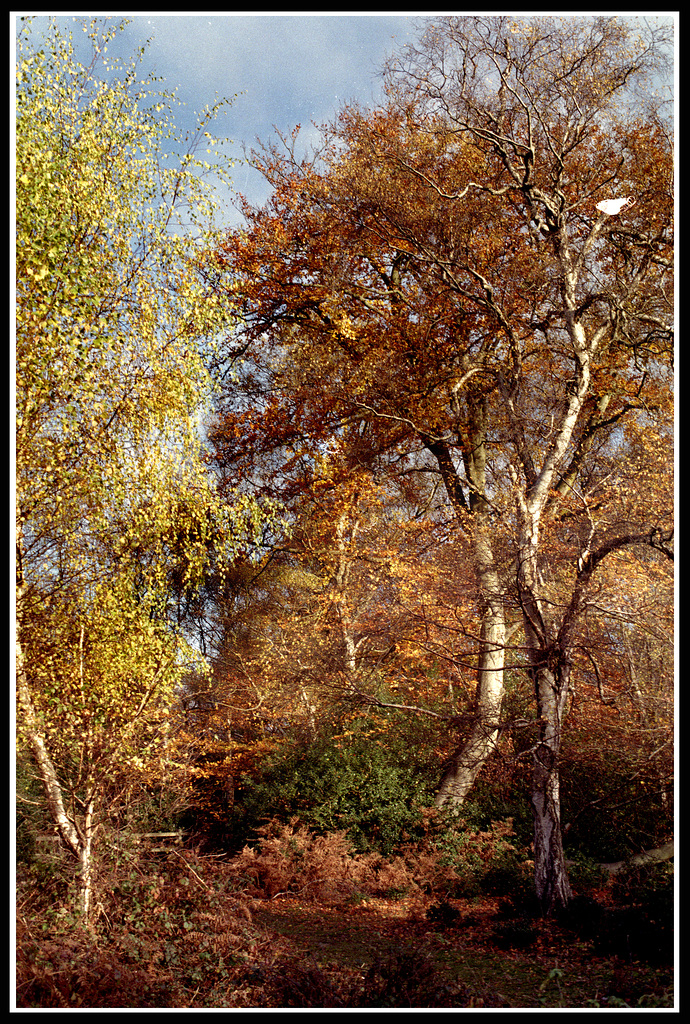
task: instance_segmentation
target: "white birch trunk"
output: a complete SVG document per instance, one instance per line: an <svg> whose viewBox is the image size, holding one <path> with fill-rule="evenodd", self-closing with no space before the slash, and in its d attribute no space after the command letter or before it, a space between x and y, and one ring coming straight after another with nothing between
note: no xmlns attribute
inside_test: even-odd
<svg viewBox="0 0 690 1024"><path fill-rule="evenodd" d="M531 793L534 823L535 892L545 910L566 906L572 894L569 882L562 840L560 809L560 791L559 760L562 732L562 723L568 691L567 682L547 666L537 670L535 684L537 692L538 713L542 722L540 739L534 752Z"/></svg>
<svg viewBox="0 0 690 1024"><path fill-rule="evenodd" d="M540 724L539 740L534 748L531 793L534 827L535 888L537 897L546 911L566 906L571 896L561 832L559 762L563 724L570 679L570 663L567 652L561 645L560 622L544 599L544 584L539 569L539 527L543 504L535 500L531 503L519 495L518 589L531 674L535 689L537 717Z"/></svg>
<svg viewBox="0 0 690 1024"><path fill-rule="evenodd" d="M481 628L481 647L479 659L474 725L469 738L451 760L444 773L435 801L437 807L457 811L465 800L484 764L496 748L500 727L500 719L504 693L504 675L506 630L504 606L500 583L486 526L480 520L474 537L475 561L485 602Z"/></svg>
<svg viewBox="0 0 690 1024"><path fill-rule="evenodd" d="M61 785L46 746L45 739L36 714L26 674L20 635L24 589L23 582L20 578L17 588L17 601L15 631L15 664L18 706L22 714L22 723L43 786L48 811L63 844L79 864L79 908L85 920L89 919L93 882L92 846L93 826L93 798L89 799L83 830L79 830L65 809ZM22 541L18 539L18 552Z"/></svg>
<svg viewBox="0 0 690 1024"><path fill-rule="evenodd" d="M478 676L475 721L470 736L461 749L452 759L443 775L434 805L458 811L464 802L482 768L495 749L499 734L500 720L504 691L504 662L505 622L502 607L486 610L482 624L482 648Z"/></svg>
<svg viewBox="0 0 690 1024"><path fill-rule="evenodd" d="M354 634L351 614L347 594L352 556L351 548L359 531L359 520L355 519L351 527L351 535L348 543L346 535L349 517L348 512L343 512L339 518L336 527L336 535L338 555L338 565L336 574L334 604L336 608L341 627L344 650L344 671L351 684L355 682L357 675L357 662L358 646L354 638Z"/></svg>
<svg viewBox="0 0 690 1024"><path fill-rule="evenodd" d="M94 829L94 796L89 796L85 809L79 860L79 903L80 911L84 921L89 922L92 908L93 882L93 858L92 849Z"/></svg>

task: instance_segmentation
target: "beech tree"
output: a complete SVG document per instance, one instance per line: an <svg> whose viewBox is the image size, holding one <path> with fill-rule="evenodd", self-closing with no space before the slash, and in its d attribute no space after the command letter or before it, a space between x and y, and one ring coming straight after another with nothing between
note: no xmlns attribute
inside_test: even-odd
<svg viewBox="0 0 690 1024"><path fill-rule="evenodd" d="M44 39L35 42L28 22L18 37L16 122L17 660L19 741L30 748L57 834L79 867L80 908L87 919L93 908L93 843L109 812L102 802L109 783L126 772L144 772L164 755L168 712L186 665L199 662L199 654L186 639L178 613L180 595L198 588L212 559L227 560L262 517L251 499L220 503L205 464L197 424L213 390L207 367L209 349L232 321L232 303L210 293L199 267L203 250L212 244L213 197L202 176L207 165L194 154L214 112L208 110L196 135L181 152L165 96L137 78L137 57L124 67L108 63L105 53L117 27L84 24L93 46L93 61L86 67L75 59L71 42L52 24ZM166 162L163 145L179 154Z"/></svg>
<svg viewBox="0 0 690 1024"><path fill-rule="evenodd" d="M387 104L371 112L348 107L323 132L323 146L313 157L295 157L295 136L254 155L274 191L264 209L245 208L247 227L230 234L217 253L217 269L241 294L244 322L225 358L241 361L240 384L224 404L214 431L217 461L232 484L245 479L288 498L313 479L320 451L329 448L344 480L357 465L374 474L441 481L447 502L433 511L453 530L464 584L476 600L477 713L442 778L437 804L458 809L500 734L506 658L529 675L534 688L537 735L532 748L536 892L546 907L565 904L570 894L561 838L558 761L574 663L581 652L578 625L594 607L603 565L627 551L636 559L672 559L671 398L673 344L672 273L672 146L668 121L647 87L666 59L664 29L609 17L512 19L478 16L430 21L419 43L406 48L387 68ZM601 200L634 196L614 215L597 209Z"/></svg>

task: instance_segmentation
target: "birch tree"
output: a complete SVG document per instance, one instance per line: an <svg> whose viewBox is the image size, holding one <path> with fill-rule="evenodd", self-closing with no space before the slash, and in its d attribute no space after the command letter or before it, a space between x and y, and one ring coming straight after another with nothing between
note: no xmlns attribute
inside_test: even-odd
<svg viewBox="0 0 690 1024"><path fill-rule="evenodd" d="M349 106L325 129L318 154L297 159L294 136L254 154L275 192L264 209L246 208L247 229L230 234L217 253L218 270L242 293L244 323L225 357L244 356L243 405L226 402L215 431L216 458L234 480L263 474L268 486L289 489L310 478L318 447L357 438L348 455L376 475L416 475L441 484L446 500L433 511L454 531L464 584L476 600L477 693L473 728L460 736L439 788L438 805L458 810L501 733L505 661L527 673L534 687L536 736L532 751L536 892L547 908L569 899L560 825L558 759L576 647L576 625L590 606L600 566L624 549L667 561L672 558L671 444L673 191L671 128L651 79L667 66L669 41L665 26L606 17L513 19L479 16L429 21L418 43L407 47L387 68L387 103L372 112ZM268 477L259 452L280 468ZM241 452L238 425L253 438ZM604 206L613 196L632 200Z"/></svg>
<svg viewBox="0 0 690 1024"><path fill-rule="evenodd" d="M186 663L199 659L180 628L176 598L199 587L212 557L222 563L259 521L261 513L250 499L221 505L205 467L197 424L213 390L206 366L210 347L231 324L232 306L207 292L199 255L212 239L213 196L203 179L204 163L194 153L211 120L210 110L185 149L176 137L166 96L137 79L138 57L125 66L109 63L105 52L118 28L96 22L84 25L94 52L88 67L76 61L71 40L52 25L43 39L35 39L28 22L18 37L16 121L16 360L17 664L19 741L30 747L56 832L79 866L80 909L87 920L93 911L93 844L108 812L102 801L109 781L124 771L137 772L162 756L168 710Z"/></svg>
<svg viewBox="0 0 690 1024"><path fill-rule="evenodd" d="M634 522L596 523L589 511L595 492L583 473L593 446L608 436L611 443L624 418L647 420L651 436L668 400L666 367L672 350L671 264L672 184L668 127L661 106L636 102L634 80L649 87L652 73L662 71L669 41L664 27L632 26L616 19L446 19L429 26L419 48L410 47L398 64L391 65L391 79L437 114L452 135L481 151L497 170L494 180L469 181L449 199L459 202L473 193L519 209L521 223L512 230L530 231L542 256L538 283L526 319L514 316L502 280L479 260L466 261L464 268L483 290L483 303L505 341L505 362L495 367L495 391L506 413L508 465L515 505L516 586L541 729L533 757L532 800L535 818L536 893L548 905L566 903L570 893L563 862L559 816L558 759L572 664L571 634L597 565L616 549L642 543L672 558L669 498ZM582 500L591 527L576 554L571 595L560 604L553 601L542 540L546 523L560 520L564 501ZM543 404L537 397L547 379L559 404L545 403L539 411L549 416L548 429L539 431L527 410ZM561 357L565 386L559 387L538 359L539 350ZM630 182L643 207L639 220L630 210L637 198L611 204L601 190L623 191ZM426 179L431 189L441 192L441 181ZM668 427L662 428L668 453Z"/></svg>

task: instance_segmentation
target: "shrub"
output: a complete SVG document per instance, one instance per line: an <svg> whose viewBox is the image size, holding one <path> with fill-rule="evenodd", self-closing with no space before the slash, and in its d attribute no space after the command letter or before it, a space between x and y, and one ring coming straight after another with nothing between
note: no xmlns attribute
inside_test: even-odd
<svg viewBox="0 0 690 1024"><path fill-rule="evenodd" d="M604 913L604 907L594 898L585 894L580 894L575 896L568 902L567 906L558 912L558 921L561 926L574 932L583 939L593 939L598 933Z"/></svg>
<svg viewBox="0 0 690 1024"><path fill-rule="evenodd" d="M609 875L599 862L579 852L576 852L572 861L568 862L568 875L571 882L574 886L585 886L600 885Z"/></svg>
<svg viewBox="0 0 690 1024"><path fill-rule="evenodd" d="M516 948L526 948L534 943L540 932L531 918L518 918L517 919L499 923L493 928L492 935L493 941L502 949Z"/></svg>
<svg viewBox="0 0 690 1024"><path fill-rule="evenodd" d="M36 834L32 824L31 820L18 809L16 821L16 857L18 862L29 865L34 861L36 853Z"/></svg>
<svg viewBox="0 0 690 1024"><path fill-rule="evenodd" d="M358 853L346 832L336 831L321 835L296 817L286 824L277 819L258 829L258 839L253 846L248 845L230 861L230 869L237 880L251 895L272 897L281 892L300 893L302 897L336 901L355 898L358 894L387 895L391 893L426 892L444 899L450 896L478 894L483 891L511 895L514 899L531 891L531 879L518 860L512 842L511 822L494 822L490 829L480 832L468 830L457 820L449 827L434 810L424 812L426 827L425 840L400 846L395 854L387 857L375 852Z"/></svg>
<svg viewBox="0 0 690 1024"><path fill-rule="evenodd" d="M343 832L337 832L322 836L313 833L296 818L286 825L274 820L258 830L260 840L255 847L246 846L231 862L231 869L251 895L274 897L279 893L297 892L306 897L325 899L350 896L361 887L366 870L363 863L354 858L351 844Z"/></svg>
<svg viewBox="0 0 690 1024"><path fill-rule="evenodd" d="M674 892L674 868L672 862L665 863L631 866L614 875L612 886L612 895L617 904L644 906L648 907L659 906L665 909L672 909Z"/></svg>
<svg viewBox="0 0 690 1024"><path fill-rule="evenodd" d="M263 983L263 993L265 1004L273 1007L298 1008L346 1008L351 994L343 985L332 979L316 964L299 964L291 961L276 965L264 972Z"/></svg>
<svg viewBox="0 0 690 1024"><path fill-rule="evenodd" d="M669 963L673 957L673 932L672 921L664 917L652 916L646 909L638 907L626 907L607 911L600 923L594 943L595 951L600 954L616 955L652 963Z"/></svg>
<svg viewBox="0 0 690 1024"><path fill-rule="evenodd" d="M471 991L464 983L450 982L441 974L437 966L420 951L413 952L392 952L388 955L377 958L365 976L360 1005L372 1008L436 1008L459 1007L473 1005Z"/></svg>
<svg viewBox="0 0 690 1024"><path fill-rule="evenodd" d="M74 934L70 937L64 935L40 945L29 943L17 947L17 1006L24 1008L123 1008L134 1007L149 1008L175 1005L177 988L172 971L140 966L126 962L118 951L100 948L85 935Z"/></svg>
<svg viewBox="0 0 690 1024"><path fill-rule="evenodd" d="M296 818L286 825L276 820L258 830L260 838L254 847L248 846L230 862L229 869L237 880L251 895L273 897L281 892L299 893L302 897L336 902L367 895L428 891L445 892L457 885L458 877L452 867L444 863L440 853L432 848L409 846L388 859L377 853L358 853L344 832L333 832L324 836L312 831Z"/></svg>
<svg viewBox="0 0 690 1024"><path fill-rule="evenodd" d="M181 855L171 855L166 862L153 868L144 858L132 862L129 875L121 864L100 880L96 915L89 929L59 905L51 913L27 897L32 893L25 888L17 926L17 1005L24 1008L147 1008L225 1005L229 987L243 972L246 950L268 942L264 933L253 924L247 904L224 892L228 881L224 867L187 850Z"/></svg>
<svg viewBox="0 0 690 1024"><path fill-rule="evenodd" d="M450 818L440 815L431 842L441 856L442 862L452 868L457 880L452 893L458 897L478 896L482 893L515 896L532 890L531 878L526 869L523 853L515 844L516 838L511 817L504 821L494 821L486 828L472 828L464 818Z"/></svg>
<svg viewBox="0 0 690 1024"><path fill-rule="evenodd" d="M275 964L264 976L264 1005L276 1007L353 1009L358 1008L446 1008L503 1006L505 1001L497 993L479 993L462 982L449 980L423 949L413 953L392 951L376 958L362 979L351 976L327 976L317 964L297 964L293 961Z"/></svg>
<svg viewBox="0 0 690 1024"><path fill-rule="evenodd" d="M251 777L244 776L238 783L238 798L229 826L230 838L238 837L242 840L267 819L278 819L286 823L295 816L318 832L346 832L357 852L377 852L388 856L402 843L423 838L425 827L420 808L432 802L438 766L390 729L385 740L371 736L364 718L341 732L334 728L327 730L317 739L309 742L301 741L285 745L268 757L260 773Z"/></svg>
<svg viewBox="0 0 690 1024"><path fill-rule="evenodd" d="M673 823L673 799L668 797L665 803L661 799L658 780L652 775L646 778L641 770L640 750L622 745L606 746L606 738L602 736L600 743L594 742L592 736L574 732L564 742L561 765L561 806L563 823L572 822L568 835L569 845L595 862L609 862L625 858L642 846L652 847L666 842Z"/></svg>
<svg viewBox="0 0 690 1024"><path fill-rule="evenodd" d="M42 788L38 780L30 757L26 751L17 750L16 766L16 855L18 863L29 865L33 863L37 850L37 838L41 833L52 832L51 823L45 810Z"/></svg>
<svg viewBox="0 0 690 1024"><path fill-rule="evenodd" d="M493 822L506 821L510 820L516 845L520 848L527 848L533 839L533 815L528 795L530 787L530 781L522 766L514 766L510 776L502 775L498 780L485 780L480 778L475 784L468 798L463 806L461 816L467 827L480 832L489 829Z"/></svg>

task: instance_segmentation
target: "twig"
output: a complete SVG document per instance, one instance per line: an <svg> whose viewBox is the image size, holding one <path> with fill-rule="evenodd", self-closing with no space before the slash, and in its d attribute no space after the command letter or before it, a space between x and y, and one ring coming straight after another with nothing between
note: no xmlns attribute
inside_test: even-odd
<svg viewBox="0 0 690 1024"><path fill-rule="evenodd" d="M188 863L182 855L176 850L172 850L173 853L181 859L191 873L207 892L212 890L194 870Z"/></svg>

